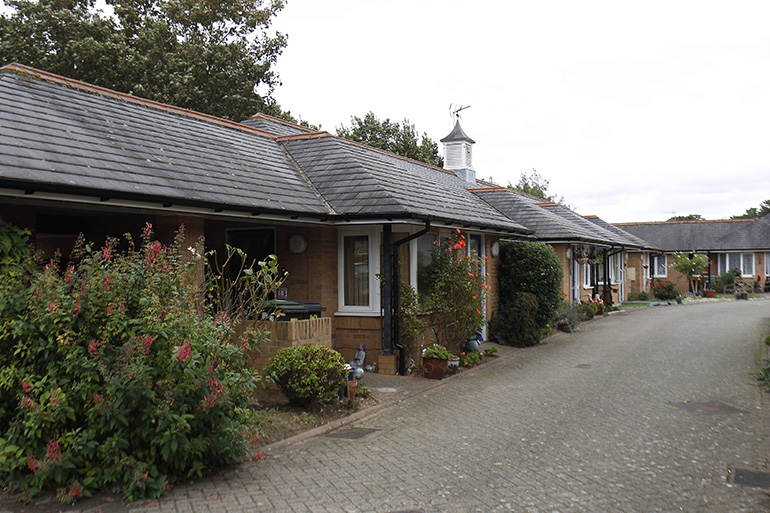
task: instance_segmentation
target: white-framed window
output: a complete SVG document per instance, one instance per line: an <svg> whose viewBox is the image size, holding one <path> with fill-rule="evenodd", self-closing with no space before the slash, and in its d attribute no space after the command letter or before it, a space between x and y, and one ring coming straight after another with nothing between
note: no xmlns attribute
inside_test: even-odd
<svg viewBox="0 0 770 513"><path fill-rule="evenodd" d="M663 254L664 255L656 255L652 257L652 262L651 266L653 278L666 278L668 266L667 261L667 255Z"/></svg>
<svg viewBox="0 0 770 513"><path fill-rule="evenodd" d="M621 283L623 274L622 273L622 261L623 253L617 253L609 256L609 266L610 282L613 284L617 284Z"/></svg>
<svg viewBox="0 0 770 513"><path fill-rule="evenodd" d="M342 313L380 315L380 304L379 283L376 276L380 271L380 232L379 227L358 227L347 229L340 229L338 241L338 268L339 298L338 311Z"/></svg>
<svg viewBox="0 0 770 513"><path fill-rule="evenodd" d="M743 277L750 277L754 276L754 253L744 253L732 252L730 253L722 253L718 254L718 273L721 274L730 271L734 269L738 269Z"/></svg>
<svg viewBox="0 0 770 513"><path fill-rule="evenodd" d="M592 273L591 269L591 265L586 263L582 265L583 285L584 288L592 288L592 282L591 277Z"/></svg>
<svg viewBox="0 0 770 513"><path fill-rule="evenodd" d="M770 252L766 252L764 256L765 264L765 270L766 282L768 277L769 279L770 277Z"/></svg>

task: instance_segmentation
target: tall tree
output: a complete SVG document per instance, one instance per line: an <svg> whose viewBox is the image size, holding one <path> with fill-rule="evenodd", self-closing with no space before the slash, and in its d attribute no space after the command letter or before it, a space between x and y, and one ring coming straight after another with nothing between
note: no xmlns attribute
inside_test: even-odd
<svg viewBox="0 0 770 513"><path fill-rule="evenodd" d="M754 207L747 209L743 215L733 216L730 218L734 219L755 218L759 218L764 216L770 213L770 199L764 201L760 204L758 208Z"/></svg>
<svg viewBox="0 0 770 513"><path fill-rule="evenodd" d="M543 178L534 168L530 174L521 173L519 182L514 186L509 183L508 187L510 188L534 197L540 198L546 201L555 201L555 195L551 195L547 193L548 188L550 184L549 180Z"/></svg>
<svg viewBox="0 0 770 513"><path fill-rule="evenodd" d="M703 216L699 214L688 214L690 215L678 216L674 216L668 219L667 222L670 221L691 221L704 220Z"/></svg>
<svg viewBox="0 0 770 513"><path fill-rule="evenodd" d="M284 6L284 0L231 0L220 2L193 0L104 0L107 12L95 8L95 0L4 0L10 12L0 15L0 64L16 62L126 93L234 120L242 120L259 111L280 115L280 109L270 95L279 82L277 75L271 68L287 43L286 35L267 33L273 18ZM258 85L266 86L268 91L263 97L255 92Z"/></svg>
<svg viewBox="0 0 770 513"><path fill-rule="evenodd" d="M362 143L406 157L440 167L443 167L443 158L439 155L438 144L428 137L426 132L419 137L414 125L410 123L408 119L404 119L403 123L394 122L387 118L381 121L373 112L369 112L362 118L355 116L351 117L351 125L349 129L343 125L337 128L337 135L344 138Z"/></svg>

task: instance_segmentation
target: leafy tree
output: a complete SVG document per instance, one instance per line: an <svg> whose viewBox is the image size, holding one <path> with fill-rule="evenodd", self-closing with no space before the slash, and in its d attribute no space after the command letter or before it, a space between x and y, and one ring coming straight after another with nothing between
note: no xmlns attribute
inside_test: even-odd
<svg viewBox="0 0 770 513"><path fill-rule="evenodd" d="M689 281L691 291L696 292L693 276L701 274L708 266L709 261L706 255L691 253L675 253L672 258L673 261L670 267L685 276L686 276Z"/></svg>
<svg viewBox="0 0 770 513"><path fill-rule="evenodd" d="M532 173L528 174L522 173L518 183L514 186L509 183L508 187L523 193L548 201L555 201L555 195L549 195L547 192L550 182L544 178L533 168Z"/></svg>
<svg viewBox="0 0 770 513"><path fill-rule="evenodd" d="M758 218L762 217L770 213L770 199L764 201L760 204L759 208L753 207L746 210L745 214L731 217L733 219Z"/></svg>
<svg viewBox="0 0 770 513"><path fill-rule="evenodd" d="M667 221L691 221L704 220L703 216L699 214L689 214L691 215L679 216L674 216L668 219Z"/></svg>
<svg viewBox="0 0 770 513"><path fill-rule="evenodd" d="M369 112L362 118L355 116L351 117L351 125L349 129L343 125L337 128L338 136L406 157L433 165L443 167L443 158L439 155L438 144L428 137L426 132L419 137L414 125L410 123L408 119L404 119L403 123L394 122L387 118L381 121L373 112Z"/></svg>
<svg viewBox="0 0 770 513"><path fill-rule="evenodd" d="M170 104L234 120L242 120L259 111L274 115L280 114L280 108L269 96L279 78L271 68L286 45L286 36L279 33L272 36L266 33L273 18L284 6L283 0L235 0L224 2L201 2L194 0L105 0L107 12L95 9L95 0L5 0L10 12L0 15L0 63L16 62L148 99ZM263 97L255 92L258 85L267 86L269 93Z"/></svg>

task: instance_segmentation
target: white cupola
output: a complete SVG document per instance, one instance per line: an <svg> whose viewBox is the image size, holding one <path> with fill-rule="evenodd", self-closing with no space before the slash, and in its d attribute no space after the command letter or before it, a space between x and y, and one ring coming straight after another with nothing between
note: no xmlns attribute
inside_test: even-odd
<svg viewBox="0 0 770 513"><path fill-rule="evenodd" d="M472 166L472 145L476 143L464 133L460 125L458 117L452 130L449 135L440 140L444 146L444 168L452 171L459 177L470 183L476 183L476 174Z"/></svg>

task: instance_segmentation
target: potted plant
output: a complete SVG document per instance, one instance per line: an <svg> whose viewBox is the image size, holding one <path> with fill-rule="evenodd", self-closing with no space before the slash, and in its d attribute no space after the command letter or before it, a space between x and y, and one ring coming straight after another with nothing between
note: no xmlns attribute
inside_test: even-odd
<svg viewBox="0 0 770 513"><path fill-rule="evenodd" d="M715 286L714 281L715 280L711 279L705 284L705 297L709 298L713 298L715 295Z"/></svg>
<svg viewBox="0 0 770 513"><path fill-rule="evenodd" d="M441 379L446 371L448 362L453 356L446 348L437 344L431 344L422 353L423 366L425 377L429 379Z"/></svg>
<svg viewBox="0 0 770 513"><path fill-rule="evenodd" d="M576 249L574 253L574 257L577 262L582 265L588 262L588 254L585 249L581 246Z"/></svg>

